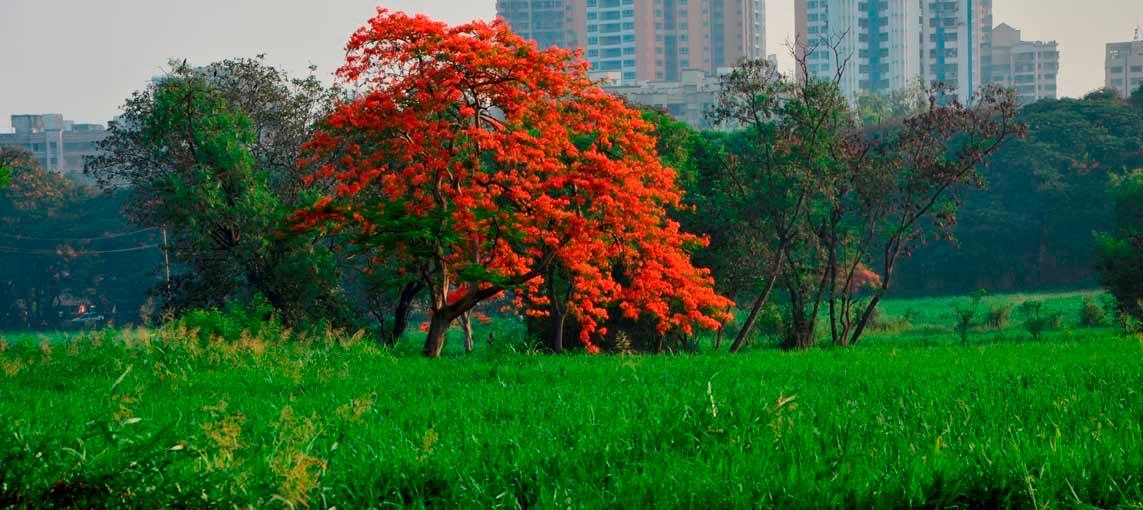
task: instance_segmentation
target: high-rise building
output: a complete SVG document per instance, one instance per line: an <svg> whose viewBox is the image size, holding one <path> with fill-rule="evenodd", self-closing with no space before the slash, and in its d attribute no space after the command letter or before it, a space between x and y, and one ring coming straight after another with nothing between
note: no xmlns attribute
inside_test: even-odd
<svg viewBox="0 0 1143 510"><path fill-rule="evenodd" d="M962 100L971 100L972 95L979 89L984 80L984 70L990 67L986 62L991 59L992 0L922 0L923 11L922 64L921 68L923 81L930 86L943 85Z"/></svg>
<svg viewBox="0 0 1143 510"><path fill-rule="evenodd" d="M1143 87L1143 38L1137 28L1135 41L1107 44L1106 61L1106 87L1117 90L1126 97Z"/></svg>
<svg viewBox="0 0 1143 510"><path fill-rule="evenodd" d="M800 58L805 58L809 78L832 79L843 66L840 85L843 94L852 101L862 93L884 93L906 87L920 75L921 8L917 0L796 0L797 37Z"/></svg>
<svg viewBox="0 0 1143 510"><path fill-rule="evenodd" d="M843 93L852 100L862 93L881 93L902 88L919 78L928 86L945 85L952 95L968 99L984 82L984 70L991 67L992 0L798 0L795 5L799 46L806 59L808 74L815 79L832 78L837 74L839 66L844 65L841 86Z"/></svg>
<svg viewBox="0 0 1143 510"><path fill-rule="evenodd" d="M707 72L715 75L720 68L733 67L743 59L761 59L767 57L765 41L765 0L709 0L712 53L712 59ZM679 4L686 4L686 0L679 0Z"/></svg>
<svg viewBox="0 0 1143 510"><path fill-rule="evenodd" d="M516 33L528 39L534 40L541 49L555 46L571 49L583 47L585 43L585 21L586 5L583 1L557 0L497 0L497 12L512 28Z"/></svg>
<svg viewBox="0 0 1143 510"><path fill-rule="evenodd" d="M733 66L743 58L765 58L763 0L587 0L586 56L595 73L617 72L624 83L635 81L679 81L684 71L699 70L712 75L721 67Z"/></svg>
<svg viewBox="0 0 1143 510"><path fill-rule="evenodd" d="M1052 99L1057 98L1057 91L1060 56L1057 43L1053 41L1023 41L1020 31L1006 24L1002 23L993 30L991 36L989 67L985 68L984 83L991 83L1014 89L1021 104L1026 104L1047 98Z"/></svg>
<svg viewBox="0 0 1143 510"><path fill-rule="evenodd" d="M624 84L639 81L679 81L684 71L699 70L712 75L720 68L732 66L743 58L765 58L765 23L764 0L497 0L498 13L517 32L543 46L555 45L567 48L581 48L597 76L617 76Z"/></svg>
<svg viewBox="0 0 1143 510"><path fill-rule="evenodd" d="M15 133L0 133L0 146L21 147L29 151L37 158L44 169L65 174L78 174L82 172L85 159L99 154L97 144L108 136L108 132L102 124L79 124L66 120L59 114L45 114L43 115L11 115L11 123L14 128Z"/></svg>

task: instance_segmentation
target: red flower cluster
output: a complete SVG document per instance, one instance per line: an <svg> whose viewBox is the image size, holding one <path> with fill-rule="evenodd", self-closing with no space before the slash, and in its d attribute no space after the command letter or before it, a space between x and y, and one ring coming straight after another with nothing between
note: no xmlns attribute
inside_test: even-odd
<svg viewBox="0 0 1143 510"><path fill-rule="evenodd" d="M705 241L682 231L667 215L668 209L681 206L675 171L660 164L651 126L619 100L601 90L587 76L587 65L576 54L558 49L541 50L511 32L503 22L475 22L453 27L421 17L383 10L352 37L340 79L361 91L355 100L336 109L308 146L310 163L321 165L311 182L328 184L333 193L298 215L299 228L328 228L354 231L357 242L368 243L395 226L415 223L436 234L436 238L387 236L384 248L407 265L431 268L434 314L454 315L501 290L514 289L521 304L542 302L542 276L553 263L567 269L572 285L571 309L582 325L582 340L588 345L615 304L630 318L650 314L662 330L718 327L728 301L714 292L710 274L692 265L687 249ZM623 267L625 286L615 279L616 267Z"/></svg>

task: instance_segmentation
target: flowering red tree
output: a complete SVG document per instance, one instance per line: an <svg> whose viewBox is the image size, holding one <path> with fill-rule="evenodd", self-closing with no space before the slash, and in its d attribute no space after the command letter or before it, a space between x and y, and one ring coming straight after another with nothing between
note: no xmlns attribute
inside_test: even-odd
<svg viewBox="0 0 1143 510"><path fill-rule="evenodd" d="M438 357L451 322L480 303L511 289L528 309L545 300L544 279L557 266L570 284L568 309L581 323L581 339L590 350L610 307L618 306L626 316L654 318L661 331L719 326L716 311L728 303L714 292L710 275L692 265L687 250L702 243L702 239L682 232L666 215L681 199L674 171L658 162L652 130L639 114L599 89L587 76L587 65L572 53L557 49L541 50L511 32L503 22L477 22L451 27L424 17L381 11L349 41L347 61L338 76L361 91L353 102L338 107L307 147L313 163L321 166L310 182L332 184L332 193L299 215L297 228L341 231L357 246L424 283L431 296L431 321L423 354Z"/></svg>

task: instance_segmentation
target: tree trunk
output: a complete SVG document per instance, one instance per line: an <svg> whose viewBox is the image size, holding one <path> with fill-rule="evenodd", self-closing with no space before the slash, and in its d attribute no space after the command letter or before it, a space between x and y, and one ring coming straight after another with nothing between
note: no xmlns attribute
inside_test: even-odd
<svg viewBox="0 0 1143 510"><path fill-rule="evenodd" d="M423 351L424 356L432 358L439 358L443 349L446 334L455 317L451 317L445 313L435 313L430 320L430 329L428 333Z"/></svg>
<svg viewBox="0 0 1143 510"><path fill-rule="evenodd" d="M558 307L553 306L554 314L551 321L552 329L550 333L549 346L552 352L556 354L562 353L564 349L564 338L567 313L562 311L558 311Z"/></svg>
<svg viewBox="0 0 1143 510"><path fill-rule="evenodd" d="M882 298L883 292L879 292L873 297L862 314L854 329L849 345L853 345L857 343L864 332L871 317Z"/></svg>
<svg viewBox="0 0 1143 510"><path fill-rule="evenodd" d="M474 347L472 326L471 319L471 312L467 312L461 315L461 322L465 337L465 352L469 353L473 352Z"/></svg>
<svg viewBox="0 0 1143 510"><path fill-rule="evenodd" d="M404 334L408 325L408 320L411 310L413 302L424 288L423 284L419 282L409 282L403 288L399 299L394 311L394 321L390 339L390 345L395 345Z"/></svg>
<svg viewBox="0 0 1143 510"><path fill-rule="evenodd" d="M549 318L549 349L555 354L559 354L563 352L564 348L564 333L568 308L567 298L559 295L556 284L558 267L553 267L549 272L546 279L550 303ZM567 292L570 296L570 287Z"/></svg>
<svg viewBox="0 0 1143 510"><path fill-rule="evenodd" d="M880 289L874 296L863 312L857 323L855 325L850 344L855 345L860 339L878 305L883 297L888 291L893 280L895 262L901 251L898 245L894 245L892 249L886 250L886 260L884 264L884 275L882 284Z"/></svg>
<svg viewBox="0 0 1143 510"><path fill-rule="evenodd" d="M763 293L755 300L750 313L736 337L730 348L730 353L737 353L744 347L755 324L761 310L767 302L776 284L778 278L776 270L771 277Z"/></svg>

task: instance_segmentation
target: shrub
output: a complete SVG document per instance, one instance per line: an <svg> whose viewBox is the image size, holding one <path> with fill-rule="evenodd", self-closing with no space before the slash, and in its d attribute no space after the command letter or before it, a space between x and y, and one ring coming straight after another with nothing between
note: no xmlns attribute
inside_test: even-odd
<svg viewBox="0 0 1143 510"><path fill-rule="evenodd" d="M1044 332L1052 329L1056 329L1060 327L1062 323L1062 314L1058 313L1050 313L1045 309L1043 301L1027 301L1020 305L1019 310L1023 317L1023 328L1028 331L1034 340L1039 340Z"/></svg>
<svg viewBox="0 0 1143 510"><path fill-rule="evenodd" d="M1006 326L1012 315L1013 309L1013 305L1009 303L992 305L987 312L986 324L991 328L996 329L1002 329Z"/></svg>
<svg viewBox="0 0 1143 510"><path fill-rule="evenodd" d="M967 304L954 306L954 312L956 319L956 329L960 337L963 344L968 344L968 335L975 320L977 309L981 301L988 292L982 289L975 292L970 296L970 300Z"/></svg>
<svg viewBox="0 0 1143 510"><path fill-rule="evenodd" d="M178 320L176 325L196 332L200 342L216 339L232 342L239 340L244 332L256 337L281 339L284 334L284 329L274 308L264 297L259 295L249 300L229 300L223 309L189 310Z"/></svg>
<svg viewBox="0 0 1143 510"><path fill-rule="evenodd" d="M918 318L920 314L916 309L912 308L907 309L900 316L890 316L883 313L878 307L875 311L870 321L870 328L880 331L901 331L909 329L914 321Z"/></svg>
<svg viewBox="0 0 1143 510"><path fill-rule="evenodd" d="M1107 314L1102 306L1100 306L1093 297L1086 297L1080 310L1079 317L1079 325L1086 327L1101 327L1105 325L1107 321Z"/></svg>
<svg viewBox="0 0 1143 510"><path fill-rule="evenodd" d="M1114 296L1106 295L1101 298L1101 304L1106 316L1111 317L1123 333L1128 334L1139 333L1143 332L1143 324L1137 319L1132 316L1118 301ZM1143 301L1138 303L1139 308L1143 309Z"/></svg>
<svg viewBox="0 0 1143 510"><path fill-rule="evenodd" d="M788 314L784 306L773 303L769 303L760 311L755 326L753 336L754 343L761 344L768 342L774 342L781 338L786 334L787 328L787 322L786 318Z"/></svg>

